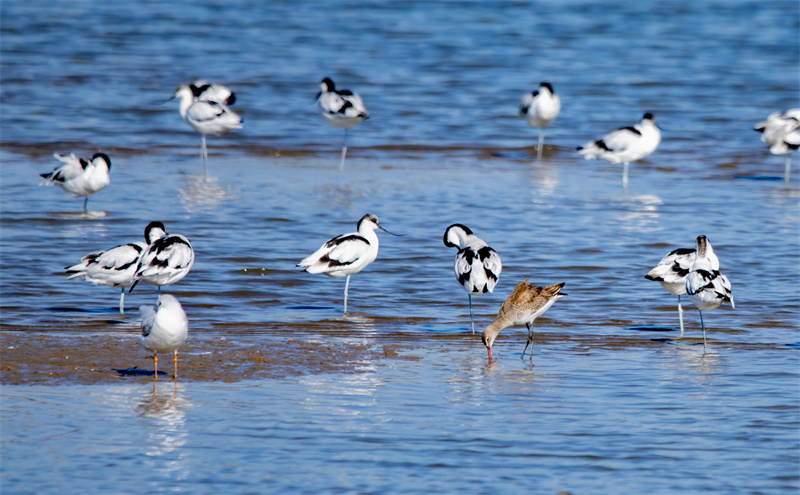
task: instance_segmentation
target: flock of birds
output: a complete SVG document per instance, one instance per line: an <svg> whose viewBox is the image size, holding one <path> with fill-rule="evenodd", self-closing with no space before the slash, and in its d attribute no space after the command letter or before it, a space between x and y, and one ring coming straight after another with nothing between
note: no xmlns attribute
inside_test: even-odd
<svg viewBox="0 0 800 495"><path fill-rule="evenodd" d="M140 280L158 286L159 295L156 307L142 306L142 346L153 354L156 378L158 353L174 353L175 373L177 378L177 352L188 336L188 320L180 303L174 296L161 293L161 287L178 282L186 276L194 264L194 253L190 241L183 235L167 233L164 224L153 220L144 231L145 242L134 242L88 254L77 264L66 268L69 279L79 278L95 284L121 288L119 311L124 314L125 289L132 291ZM705 354L706 337L702 311L710 311L725 303L734 304L730 282L719 270L719 261L706 236L697 236L695 249L681 248L668 253L644 278L658 282L673 295L677 295L681 334L685 333L680 296L684 294L699 308ZM343 308L346 314L350 276L361 271L377 259L379 244L376 229L384 230L375 214L366 214L358 222L356 231L331 238L297 265L310 273L321 273L333 278L346 277ZM177 87L172 98L180 100L179 115L200 135L204 175L208 173L206 136L242 128L242 119L227 106L235 103L235 94L224 86L201 81ZM502 262L497 252L464 225L454 224L446 228L443 237L444 246L457 248L454 269L457 282L468 292L472 332L475 332L471 296L493 292L502 270ZM559 299L566 296L563 283L538 288L526 280L519 283L503 303L497 316L481 335L491 361L493 343L502 329L514 326L527 326L528 335L522 359L534 341L533 323ZM611 163L623 163L623 185L628 183L628 165L653 153L660 143L661 134L651 113L646 113L639 124L615 130L578 148L578 152L587 159L604 159ZM91 160L71 156L54 155L62 164L50 173L41 174L47 184L56 184L72 196L83 197L86 211L89 196L108 185L111 161L105 153L96 153ZM368 118L369 113L360 97L349 90L337 90L333 81L325 77L316 98L322 118L332 127L346 129L341 153L340 172L344 168L348 130ZM800 147L800 108L774 114L755 126L772 153L787 155L785 177L788 183L790 170L790 153ZM551 84L543 82L538 89L523 96L520 113L527 118L529 125L540 129L537 157L541 158L546 128L557 118L562 105Z"/></svg>

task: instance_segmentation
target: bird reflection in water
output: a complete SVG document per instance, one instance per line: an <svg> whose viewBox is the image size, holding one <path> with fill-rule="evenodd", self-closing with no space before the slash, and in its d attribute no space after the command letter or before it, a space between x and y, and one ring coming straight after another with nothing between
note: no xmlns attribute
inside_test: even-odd
<svg viewBox="0 0 800 495"><path fill-rule="evenodd" d="M215 177L191 176L185 176L183 182L180 192L181 201L189 212L206 211L211 210L220 205L223 201L232 199L234 197L224 188L219 186L219 179Z"/></svg>
<svg viewBox="0 0 800 495"><path fill-rule="evenodd" d="M191 405L187 399L179 395L178 382L159 384L153 381L151 390L147 387L137 408L140 417L146 420L145 429L147 433L145 452L147 456L158 458L153 468L161 473L160 476L166 476L170 479L177 479L189 468L185 463L185 456L182 449L188 441L188 430L186 424L186 411Z"/></svg>

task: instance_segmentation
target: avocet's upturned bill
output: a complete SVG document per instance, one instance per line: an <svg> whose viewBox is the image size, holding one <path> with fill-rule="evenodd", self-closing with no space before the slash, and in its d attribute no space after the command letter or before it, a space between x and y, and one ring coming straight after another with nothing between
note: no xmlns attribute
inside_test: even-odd
<svg viewBox="0 0 800 495"><path fill-rule="evenodd" d="M696 253L696 249L680 248L672 251L663 257L659 263L645 275L646 279L660 282L663 288L667 290L670 294L678 296L678 307L681 336L682 337L684 333L683 312L681 304L680 296L686 293L686 277L695 261Z"/></svg>
<svg viewBox="0 0 800 495"><path fill-rule="evenodd" d="M703 310L714 310L724 302L728 303L735 309L730 283L726 276L719 271L719 262L706 236L702 235L696 238L696 258L686 278L686 291L689 298L699 309L704 342L704 354L706 350L706 336L702 314Z"/></svg>
<svg viewBox="0 0 800 495"><path fill-rule="evenodd" d="M544 142L545 128L551 124L557 117L561 108L560 96L556 95L551 84L546 82L542 82L538 90L525 94L522 100L520 110L520 114L526 117L529 126L539 128L539 141L537 151L537 159L541 159Z"/></svg>
<svg viewBox="0 0 800 495"><path fill-rule="evenodd" d="M455 260L454 269L456 278L469 295L470 316L472 325L472 331L474 335L474 319L471 301L472 295L484 294L493 291L502 270L502 262L496 251L490 247L481 239L474 235L469 228L461 224L452 224L446 230L443 237L444 246L458 248Z"/></svg>
<svg viewBox="0 0 800 495"><path fill-rule="evenodd" d="M345 133L341 155L340 172L343 170L347 147L348 130L369 117L369 113L359 95L349 90L337 90L333 81L326 77L320 82L320 90L315 99L319 104L319 110L326 123L332 127L345 129Z"/></svg>
<svg viewBox="0 0 800 495"><path fill-rule="evenodd" d="M201 135L202 146L201 150L204 169L204 173L207 177L207 155L206 138L207 134L220 135L232 129L242 129L242 121L241 117L228 108L224 103L213 101L196 99L192 89L186 85L180 85L172 97L180 100L179 112L185 122Z"/></svg>
<svg viewBox="0 0 800 495"><path fill-rule="evenodd" d="M41 183L47 185L55 184L62 188L65 192L75 197L84 197L84 211L87 211L88 197L107 186L110 182L111 159L104 153L95 153L91 160L79 158L74 153L67 156L54 154L55 158L63 163L49 173L40 174L45 180Z"/></svg>
<svg viewBox="0 0 800 495"><path fill-rule="evenodd" d="M761 140L768 145L771 153L777 155L786 154L785 171L785 181L788 185L790 179L791 159L791 153L800 147L800 108L794 108L783 113L777 112L770 114L766 120L756 124L755 130L762 133Z"/></svg>
<svg viewBox="0 0 800 495"><path fill-rule="evenodd" d="M492 346L498 334L504 329L509 327L525 325L528 330L528 337L521 358L524 359L524 355L529 345L531 346L530 360L532 360L534 337L532 326L534 320L545 312L553 305L555 301L568 295L560 292L566 283L562 283L544 287L537 287L530 284L527 279L519 282L507 299L502 304L497 316L491 324L485 328L482 334L482 341L487 349L490 362L492 358Z"/></svg>
<svg viewBox="0 0 800 495"><path fill-rule="evenodd" d="M646 113L640 123L632 126L617 129L607 134L600 139L589 142L577 148L580 154L589 160L599 158L615 164L624 163L623 176L623 183L627 188L629 163L643 159L655 151L660 143L661 139L661 132L655 123L654 116L650 113Z"/></svg>
<svg viewBox="0 0 800 495"><path fill-rule="evenodd" d="M177 351L185 342L188 336L188 319L179 301L173 296L169 294L164 294L159 296L155 310L152 306L141 306L140 310L143 318L141 329L140 343L145 350L153 353L154 365L154 377L158 378L158 353L174 353L174 378L177 378Z"/></svg>
<svg viewBox="0 0 800 495"><path fill-rule="evenodd" d="M380 229L390 234L395 235L380 226L378 217L372 214L367 214L360 219L357 225L357 232L341 235L328 240L315 252L301 261L297 266L302 267L309 273L321 273L333 278L347 277L344 293L344 313L347 313L347 301L350 276L361 271L375 260L378 254L379 242L374 229Z"/></svg>
<svg viewBox="0 0 800 495"><path fill-rule="evenodd" d="M163 223L155 221L149 223L145 231L146 238L148 234L153 240L140 257L129 293L133 290L140 280L143 280L157 286L160 295L162 286L170 285L179 281L187 275L193 266L195 256L191 244L187 238L182 235L176 234L171 235L166 232Z"/></svg>
<svg viewBox="0 0 800 495"><path fill-rule="evenodd" d="M224 104L229 106L234 104L236 100L235 94L228 88L220 84L211 83L203 80L198 80L189 86L196 100L212 101Z"/></svg>

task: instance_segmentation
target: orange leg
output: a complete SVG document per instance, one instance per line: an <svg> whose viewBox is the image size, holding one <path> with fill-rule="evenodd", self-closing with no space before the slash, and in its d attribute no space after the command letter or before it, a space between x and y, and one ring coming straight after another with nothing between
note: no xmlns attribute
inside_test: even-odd
<svg viewBox="0 0 800 495"><path fill-rule="evenodd" d="M174 356L174 378L177 379L178 373L177 362L178 364L177 351L176 349Z"/></svg>
<svg viewBox="0 0 800 495"><path fill-rule="evenodd" d="M154 353L154 375L156 380L158 377L158 371L157 366L158 362L157 353Z"/></svg>

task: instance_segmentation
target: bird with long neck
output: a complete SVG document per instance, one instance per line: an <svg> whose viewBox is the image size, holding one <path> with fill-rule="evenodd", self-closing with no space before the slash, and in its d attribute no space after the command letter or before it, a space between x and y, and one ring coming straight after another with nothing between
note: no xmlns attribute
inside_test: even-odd
<svg viewBox="0 0 800 495"><path fill-rule="evenodd" d="M560 292L566 283L557 284L544 287L533 286L526 280L519 282L507 299L502 304L497 316L491 324L486 327L482 334L482 341L488 350L489 360L492 360L492 346L499 333L506 328L525 325L528 330L528 337L521 358L523 358L528 346L531 345L531 352L530 359L532 360L534 333L532 327L534 320L545 312L553 305L555 301L568 295Z"/></svg>

